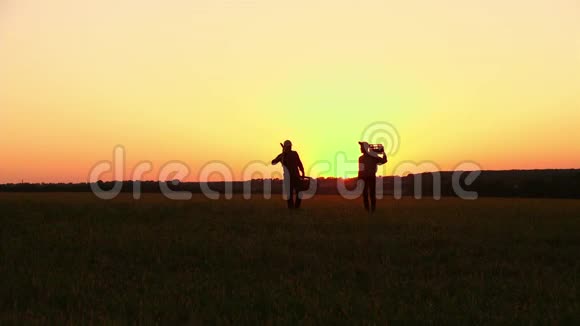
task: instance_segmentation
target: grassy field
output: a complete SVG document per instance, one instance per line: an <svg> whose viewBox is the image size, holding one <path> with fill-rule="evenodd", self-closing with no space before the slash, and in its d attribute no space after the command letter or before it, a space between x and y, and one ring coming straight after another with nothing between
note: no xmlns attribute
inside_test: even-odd
<svg viewBox="0 0 580 326"><path fill-rule="evenodd" d="M389 321L400 322L427 321L461 323L551 323L580 321L580 200L494 199L463 201L457 199L429 200L381 200L376 215L368 217L357 202L330 196L321 196L305 202L302 211L288 212L281 200L243 199L212 201L199 197L187 202L170 201L157 194L145 194L142 200L134 201L127 196L111 201L96 200L92 194L19 194L1 193L0 201L0 323L97 323L180 324L189 323L246 324L265 323L384 324Z"/></svg>

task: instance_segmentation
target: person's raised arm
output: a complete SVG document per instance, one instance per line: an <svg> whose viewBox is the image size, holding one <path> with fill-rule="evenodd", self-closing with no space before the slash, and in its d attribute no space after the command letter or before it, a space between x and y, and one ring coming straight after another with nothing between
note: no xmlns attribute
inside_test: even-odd
<svg viewBox="0 0 580 326"><path fill-rule="evenodd" d="M387 161L387 154L383 152L382 155L383 156L378 156L378 164L381 165L387 163L388 159Z"/></svg>
<svg viewBox="0 0 580 326"><path fill-rule="evenodd" d="M271 161L272 165L276 165L278 163L282 161L283 157L283 153L279 154L276 158Z"/></svg>

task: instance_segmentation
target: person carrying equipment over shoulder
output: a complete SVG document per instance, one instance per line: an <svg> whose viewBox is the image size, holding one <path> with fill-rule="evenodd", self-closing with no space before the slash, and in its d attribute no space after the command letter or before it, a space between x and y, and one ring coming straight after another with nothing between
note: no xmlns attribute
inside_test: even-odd
<svg viewBox="0 0 580 326"><path fill-rule="evenodd" d="M297 152L292 150L292 144L290 140L286 140L283 144L279 144L282 146L282 153L272 160L272 164L274 165L281 162L284 168L284 187L287 198L288 209L300 208L301 202L301 177L305 177L304 167ZM295 201L294 198L294 193L295 195Z"/></svg>
<svg viewBox="0 0 580 326"><path fill-rule="evenodd" d="M363 192L363 202L365 210L370 212L374 212L376 207L376 178L377 166L387 163L387 156L382 145L378 144L370 144L366 142L359 142L360 148L362 154L359 158L359 168L358 179L363 181L364 185ZM369 205L369 196L370 198L370 208Z"/></svg>

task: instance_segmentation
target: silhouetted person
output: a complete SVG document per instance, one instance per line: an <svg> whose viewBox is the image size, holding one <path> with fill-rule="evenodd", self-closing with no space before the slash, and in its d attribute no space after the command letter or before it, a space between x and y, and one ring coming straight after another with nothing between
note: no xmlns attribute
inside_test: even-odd
<svg viewBox="0 0 580 326"><path fill-rule="evenodd" d="M369 144L366 142L359 142L362 155L359 158L359 168L358 179L362 180L364 184L363 193L363 202L365 210L369 211L369 196L370 198L370 212L374 212L376 207L376 178L377 166L387 163L387 157L384 151L380 153L373 152L369 152Z"/></svg>
<svg viewBox="0 0 580 326"><path fill-rule="evenodd" d="M291 141L287 140L282 145L282 153L277 156L272 162L273 165L281 162L284 168L284 187L286 191L288 207L290 209L295 208L299 208L301 203L301 193L300 195L301 187L301 176L304 176L304 167L297 152L292 150L292 145ZM295 195L295 201L294 198L294 193Z"/></svg>

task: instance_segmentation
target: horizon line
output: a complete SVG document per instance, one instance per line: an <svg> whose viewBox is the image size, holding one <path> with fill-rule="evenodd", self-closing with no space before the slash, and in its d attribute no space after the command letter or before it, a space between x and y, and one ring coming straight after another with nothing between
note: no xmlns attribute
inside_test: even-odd
<svg viewBox="0 0 580 326"><path fill-rule="evenodd" d="M448 171L427 171L416 173L409 173L405 175L397 175L377 176L377 178L397 178L395 177L404 178L413 175L417 175L439 173L468 172L517 172L558 171L580 171L580 168L538 168L536 169L519 169L489 170L481 169L483 170L470 170ZM281 178L255 178L257 179L239 180L203 181L179 181L178 179L166 180L106 180L108 181L100 180L104 183L125 182L152 182L156 183L165 182L171 182L177 180L181 183L212 183L235 182L245 182L257 180L284 180ZM0 186L8 185L29 184L86 184L97 183L88 181L76 182L69 181L47 182L43 181L37 182L25 182L24 179L20 182L16 182L0 183ZM318 180L321 179L332 179L343 180L356 179L358 176L348 177L324 176L320 176L312 179Z"/></svg>

